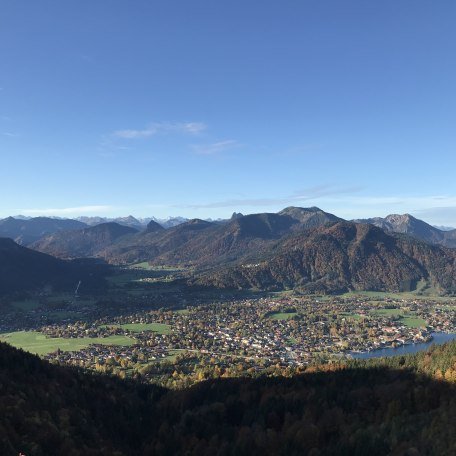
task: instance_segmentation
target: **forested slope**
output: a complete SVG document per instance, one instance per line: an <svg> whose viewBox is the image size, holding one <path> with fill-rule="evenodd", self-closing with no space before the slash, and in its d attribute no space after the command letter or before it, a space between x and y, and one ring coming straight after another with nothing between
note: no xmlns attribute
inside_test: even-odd
<svg viewBox="0 0 456 456"><path fill-rule="evenodd" d="M204 382L186 390L172 391L54 366L4 344L0 345L0 454L17 456L20 451L27 455L172 455L177 454L200 455L396 455L454 455L456 451L456 342L413 356L371 361L353 361L343 365L309 368L306 373L289 378L223 379Z"/></svg>

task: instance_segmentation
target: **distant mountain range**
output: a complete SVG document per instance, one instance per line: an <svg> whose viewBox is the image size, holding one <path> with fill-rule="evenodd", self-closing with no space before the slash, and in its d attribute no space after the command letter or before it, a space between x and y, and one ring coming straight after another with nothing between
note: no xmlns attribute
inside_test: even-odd
<svg viewBox="0 0 456 456"><path fill-rule="evenodd" d="M456 228L447 226L441 226L433 225L433 227L438 229L442 231L449 231L456 230Z"/></svg>
<svg viewBox="0 0 456 456"><path fill-rule="evenodd" d="M398 233L406 234L413 237L433 244L437 244L452 248L456 248L456 229L450 230L442 230L430 225L408 214L399 215L393 214L383 218L378 217L376 218L353 220L359 223L368 223L374 225L387 231Z"/></svg>
<svg viewBox="0 0 456 456"><path fill-rule="evenodd" d="M131 234L138 233L137 229L112 222L108 222L78 230L64 231L59 231L53 234L46 236L30 245L31 248L57 257L66 258L80 258L97 256L99 251L112 245L122 237Z"/></svg>
<svg viewBox="0 0 456 456"><path fill-rule="evenodd" d="M171 217L164 219L154 217L144 218L136 218L130 215L126 217L111 218L101 217L79 217L77 220L89 226L92 226L104 223L113 222L126 226L132 227L141 230L145 228L150 221L153 221L159 224L164 228L170 228L189 221L189 219L184 217ZM214 222L224 222L227 220L218 219ZM207 221L214 221L211 219L207 219Z"/></svg>
<svg viewBox="0 0 456 456"><path fill-rule="evenodd" d="M124 233L111 243L101 242L89 245L85 240L89 237L94 240L98 238L98 229L94 227L72 232L70 236L65 233L58 233L45 237L31 246L37 250L64 258L73 258L83 255L100 257L112 263L130 263L146 261L169 264L184 264L205 267L237 260L252 253L267 250L279 239L294 232L311 229L340 219L317 208L288 208L276 214L269 213L241 216L237 215L230 221L222 224L198 219L194 219L166 229L152 220L144 231L132 233ZM107 224L99 225L107 229ZM97 235L91 234L96 229ZM110 228L117 224L113 223Z"/></svg>
<svg viewBox="0 0 456 456"><path fill-rule="evenodd" d="M244 215L235 213L229 221L186 220L168 228L152 219L145 225L138 226L134 217L123 218L122 223L106 222L88 226L81 221L59 220L42 218L26 220L5 219L0 226L23 227L19 233L30 233L32 226L40 226L41 230L56 230L27 245L38 251L64 259L97 257L113 264L128 264L146 261L156 265L174 265L192 267L195 273L190 283L225 288L246 288L273 289L296 288L305 291L329 292L366 289L395 291L413 289L420 280L443 293L456 291L456 248L456 230L443 231L409 215L393 215L383 218L366 219L349 222L315 207L307 208L289 207L279 212ZM79 223L76 229L65 229L71 227Z"/></svg>
<svg viewBox="0 0 456 456"><path fill-rule="evenodd" d="M113 222L123 226L131 227L138 231L144 231L151 220L166 229L172 228L190 222L190 219L182 217L172 217L165 219L161 219L153 217L145 218L137 218L130 216L114 218L98 217L80 217L76 220L51 217L39 217L31 218L20 215L0 220L0 236L9 237L22 245L29 245L42 238L60 231L71 231ZM437 244L452 248L456 248L456 229L443 226L439 227L431 225L408 214L391 214L384 218L378 217L372 218L351 220L356 223L369 223L390 232L406 234L429 243ZM219 219L215 220L205 219L204 221L217 225L222 225L243 217L243 214L234 212L231 219ZM280 215L288 215L293 218L299 219L302 208L290 207L278 213ZM318 219L314 217L315 227ZM332 221L342 219L337 217Z"/></svg>
<svg viewBox="0 0 456 456"><path fill-rule="evenodd" d="M78 221L84 223L85 226L94 226L98 225L113 222L125 226L134 228L140 230L144 228L147 224L149 220L138 219L130 215L130 216L114 218L98 217L100 216L89 217L85 216L76 218Z"/></svg>
<svg viewBox="0 0 456 456"><path fill-rule="evenodd" d="M45 217L39 217L28 219L21 219L10 217L0 220L0 236L11 238L20 244L27 245L47 235L60 231L74 230L83 228L87 225L78 221L70 219L57 219Z"/></svg>

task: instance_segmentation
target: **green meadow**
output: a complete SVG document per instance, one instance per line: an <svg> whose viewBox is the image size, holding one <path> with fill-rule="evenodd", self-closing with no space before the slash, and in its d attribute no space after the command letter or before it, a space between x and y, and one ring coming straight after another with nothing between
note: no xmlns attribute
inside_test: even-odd
<svg viewBox="0 0 456 456"><path fill-rule="evenodd" d="M275 320L287 320L292 318L298 314L295 312L273 312L268 315L268 318Z"/></svg>
<svg viewBox="0 0 456 456"><path fill-rule="evenodd" d="M169 334L171 330L170 326L166 324L154 323L132 323L128 324L121 324L103 325L109 327L119 327L133 332L152 331L156 332L160 334Z"/></svg>
<svg viewBox="0 0 456 456"><path fill-rule="evenodd" d="M63 351L77 351L87 347L91 344L116 345L125 346L129 346L135 343L134 339L124 336L111 336L104 338L79 338L75 339L55 338L50 338L40 332L32 331L19 331L0 335L0 341L6 342L16 347L34 354L43 355L53 352L59 349Z"/></svg>
<svg viewBox="0 0 456 456"><path fill-rule="evenodd" d="M34 310L42 306L38 300L32 299L24 299L26 300L19 301L15 301L11 302L11 306L15 309L21 311L27 312L28 311Z"/></svg>
<svg viewBox="0 0 456 456"><path fill-rule="evenodd" d="M361 315L353 313L347 312L341 312L340 315L347 318L351 318L355 320L359 320L363 317Z"/></svg>
<svg viewBox="0 0 456 456"><path fill-rule="evenodd" d="M408 312L401 309L378 309L370 311L371 315L385 316L390 317L398 317L403 325L413 328L417 328L422 327L427 325L427 323L424 319L417 317L414 312Z"/></svg>

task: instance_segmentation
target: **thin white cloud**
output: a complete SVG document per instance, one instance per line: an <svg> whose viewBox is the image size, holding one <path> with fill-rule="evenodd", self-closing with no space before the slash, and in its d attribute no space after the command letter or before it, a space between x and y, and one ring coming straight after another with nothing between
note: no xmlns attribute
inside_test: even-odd
<svg viewBox="0 0 456 456"><path fill-rule="evenodd" d="M446 195L398 196L387 196L349 195L341 196L335 195L322 198L319 203L327 210L347 219L369 218L378 216L383 217L391 213L400 214L408 213L431 224L448 225L452 226L456 224L456 196Z"/></svg>
<svg viewBox="0 0 456 456"><path fill-rule="evenodd" d="M8 132L0 132L0 135L8 137L18 137L19 135L14 133Z"/></svg>
<svg viewBox="0 0 456 456"><path fill-rule="evenodd" d="M347 203L355 207L360 207L373 208L381 206L389 207L393 211L395 207L404 208L408 208L408 210L414 212L425 211L431 208L443 207L441 208L456 206L456 196L446 195L426 195L424 196L374 196L356 196L343 200Z"/></svg>
<svg viewBox="0 0 456 456"><path fill-rule="evenodd" d="M19 211L25 215L36 216L42 215L51 216L74 216L90 214L98 214L109 212L115 208L113 206L105 205L91 205L87 206L83 206L64 208L58 208L36 209L24 209Z"/></svg>
<svg viewBox="0 0 456 456"><path fill-rule="evenodd" d="M322 185L301 190L286 196L274 198L250 198L232 199L200 204L194 204L175 207L180 207L194 209L205 209L224 208L231 207L235 208L246 207L271 207L293 205L300 204L330 195L337 195L357 192L361 190L360 186L342 187L338 187L330 185Z"/></svg>
<svg viewBox="0 0 456 456"><path fill-rule="evenodd" d="M132 129L118 130L113 133L112 136L122 139L135 139L152 137L158 134L164 134L175 133L196 135L207 129L207 125L201 122L156 122L149 124L145 129Z"/></svg>
<svg viewBox="0 0 456 456"><path fill-rule="evenodd" d="M225 208L242 209L255 211L259 209L274 212L279 208L283 208L287 206L310 206L317 205L324 210L335 214L346 219L369 218L379 216L383 217L392 213L400 214L408 213L429 223L441 225L456 226L456 196L448 195L400 196L380 196L358 195L364 189L359 186L338 187L334 185L322 185L297 191L292 194L279 197L249 198L237 198L215 201L210 201L197 204L177 205L173 207L182 209L216 211Z"/></svg>
<svg viewBox="0 0 456 456"><path fill-rule="evenodd" d="M241 145L235 140L225 140L209 144L205 144L193 145L192 148L196 154L203 155L215 155L232 148L238 147Z"/></svg>

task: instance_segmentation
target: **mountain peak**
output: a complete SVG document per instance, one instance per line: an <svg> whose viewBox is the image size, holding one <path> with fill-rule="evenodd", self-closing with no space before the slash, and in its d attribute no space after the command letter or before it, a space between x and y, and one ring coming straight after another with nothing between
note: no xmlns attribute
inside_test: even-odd
<svg viewBox="0 0 456 456"><path fill-rule="evenodd" d="M160 224L153 220L151 220L147 225L146 229L145 231L149 233L152 232L156 232L160 231L164 229Z"/></svg>
<svg viewBox="0 0 456 456"><path fill-rule="evenodd" d="M183 225L204 225L206 226L211 224L212 223L198 218L193 218L195 219L191 219L186 222L183 223Z"/></svg>
<svg viewBox="0 0 456 456"><path fill-rule="evenodd" d="M303 225L303 228L312 228L323 225L327 223L331 223L343 220L342 219L332 214L326 212L317 207L306 208L290 206L277 213L282 216L287 216L299 222Z"/></svg>
<svg viewBox="0 0 456 456"><path fill-rule="evenodd" d="M278 213L280 214L301 213L307 213L324 212L323 210L315 206L309 207L310 208L305 208L297 206L288 206Z"/></svg>
<svg viewBox="0 0 456 456"><path fill-rule="evenodd" d="M242 213L233 212L232 216L231 216L230 220L235 220L244 216Z"/></svg>

